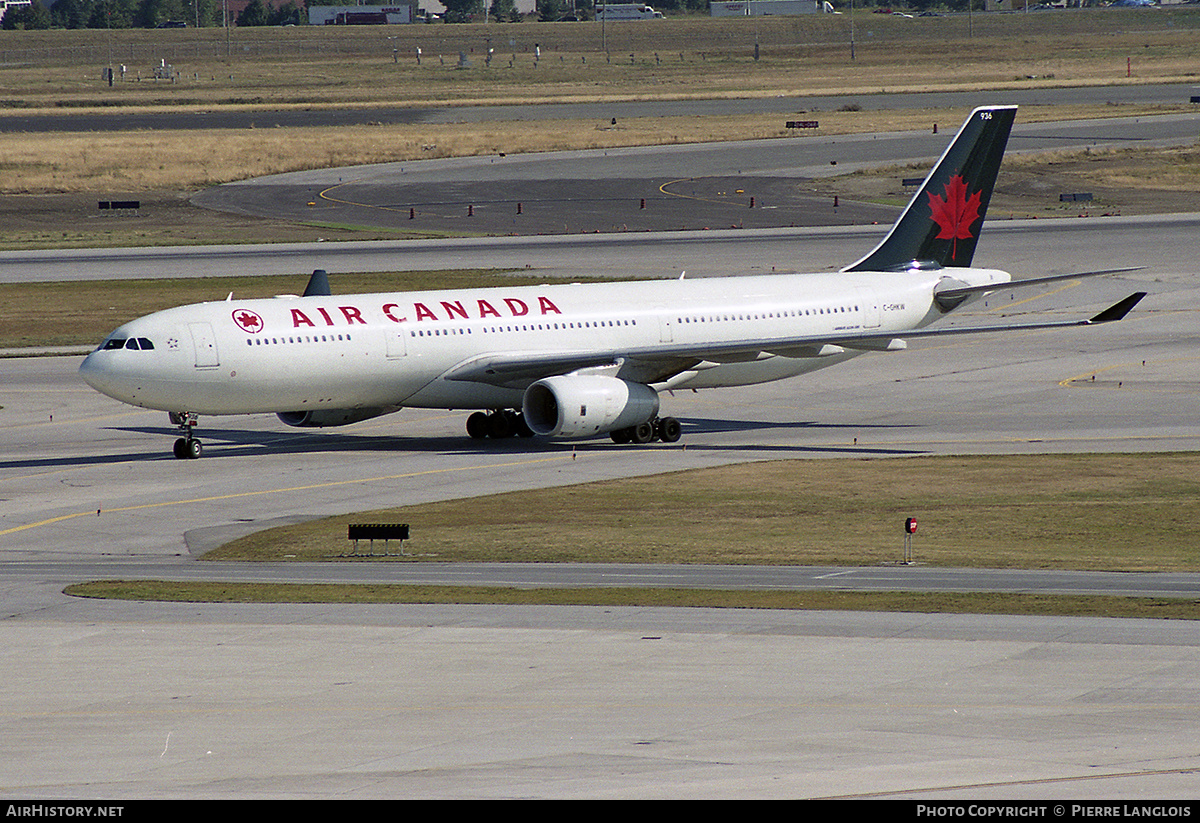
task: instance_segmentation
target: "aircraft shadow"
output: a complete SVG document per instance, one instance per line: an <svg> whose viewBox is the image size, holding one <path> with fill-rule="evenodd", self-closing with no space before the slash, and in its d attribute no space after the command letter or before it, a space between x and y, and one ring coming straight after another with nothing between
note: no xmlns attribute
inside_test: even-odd
<svg viewBox="0 0 1200 823"><path fill-rule="evenodd" d="M917 428L914 424L892 424L828 423L812 421L748 421L690 417L685 419L681 417L685 432L700 433L735 432L746 432L775 429L792 430L835 430L868 431Z"/></svg>
<svg viewBox="0 0 1200 823"><path fill-rule="evenodd" d="M348 452L499 455L540 455L654 448L718 452L898 456L924 453L919 449L826 444L780 443L746 444L688 443L688 435L783 430L853 430L857 432L908 427L901 425L865 426L833 423L744 421L691 418L681 420L685 437L675 444L654 443L643 446L613 444L607 437L576 441L516 437L502 440L472 440L465 435L430 437L321 432L289 431L272 432L223 428L203 428L196 433L205 446L204 460L261 456L265 453L310 454ZM37 469L110 465L138 461L175 460L170 447L178 433L173 427L115 427L109 430L148 436L146 451L96 455L81 455L0 461L0 469Z"/></svg>

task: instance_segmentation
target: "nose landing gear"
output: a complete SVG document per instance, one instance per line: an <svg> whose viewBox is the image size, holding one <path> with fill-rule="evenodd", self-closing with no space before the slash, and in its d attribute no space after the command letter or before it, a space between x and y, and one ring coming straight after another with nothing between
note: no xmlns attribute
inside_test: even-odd
<svg viewBox="0 0 1200 823"><path fill-rule="evenodd" d="M173 447L173 454L178 459L198 459L202 453L202 443L193 437L193 430L199 421L196 414L184 412L169 412L170 422L179 428L183 436L176 440Z"/></svg>

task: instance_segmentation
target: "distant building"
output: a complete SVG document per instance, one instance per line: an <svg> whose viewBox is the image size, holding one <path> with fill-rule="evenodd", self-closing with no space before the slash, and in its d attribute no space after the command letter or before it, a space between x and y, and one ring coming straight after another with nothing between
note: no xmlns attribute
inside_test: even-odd
<svg viewBox="0 0 1200 823"><path fill-rule="evenodd" d="M416 0L412 2L383 6L351 5L323 6L309 6L308 17L310 25L367 25L404 24L418 22L416 11Z"/></svg>
<svg viewBox="0 0 1200 823"><path fill-rule="evenodd" d="M32 0L0 0L0 20L2 20L7 10L14 8L30 6L32 4Z"/></svg>
<svg viewBox="0 0 1200 823"><path fill-rule="evenodd" d="M710 4L710 15L714 17L737 16L771 16L811 14L821 12L828 3L824 3L819 0L729 0L725 2L713 0Z"/></svg>

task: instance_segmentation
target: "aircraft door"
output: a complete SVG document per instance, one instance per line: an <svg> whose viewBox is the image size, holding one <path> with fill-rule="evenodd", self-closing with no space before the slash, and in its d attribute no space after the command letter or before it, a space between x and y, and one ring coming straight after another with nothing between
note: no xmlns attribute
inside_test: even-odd
<svg viewBox="0 0 1200 823"><path fill-rule="evenodd" d="M220 366L216 339L211 324L207 323L189 323L189 329L194 346L196 368L214 368Z"/></svg>
<svg viewBox="0 0 1200 823"><path fill-rule="evenodd" d="M402 328L390 328L385 331L386 343L386 358L393 359L407 356L406 339L407 332Z"/></svg>
<svg viewBox="0 0 1200 823"><path fill-rule="evenodd" d="M862 312L862 322L863 328L870 329L879 328L881 324L881 312L879 299L867 289L860 289L857 296Z"/></svg>
<svg viewBox="0 0 1200 823"><path fill-rule="evenodd" d="M657 311L659 319L660 329L660 342L667 343L673 342L673 330L672 321L669 313L671 309L664 307L659 307Z"/></svg>

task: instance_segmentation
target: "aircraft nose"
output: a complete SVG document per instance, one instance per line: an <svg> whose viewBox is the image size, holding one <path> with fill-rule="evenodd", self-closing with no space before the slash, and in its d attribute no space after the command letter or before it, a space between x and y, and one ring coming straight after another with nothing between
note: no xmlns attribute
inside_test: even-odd
<svg viewBox="0 0 1200 823"><path fill-rule="evenodd" d="M99 352L93 352L85 357L79 368L81 378L93 388L104 393L104 388L107 382L104 378L104 372L99 362Z"/></svg>
<svg viewBox="0 0 1200 823"><path fill-rule="evenodd" d="M171 335L155 335L159 329L148 324L135 325L131 324L117 330L98 348L85 357L79 368L80 377L95 390L111 398L133 405L157 409L155 403L163 403L163 393L170 383L170 364L164 356L171 347L156 345L155 340L169 339Z"/></svg>
<svg viewBox="0 0 1200 823"><path fill-rule="evenodd" d="M100 351L94 351L86 357L79 367L79 373L83 380L94 389L103 394L116 399L125 400L128 393L126 375L121 374L118 369L114 368L112 352Z"/></svg>

